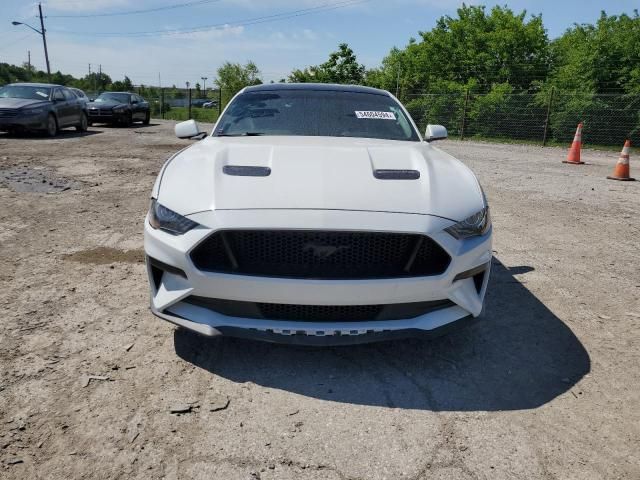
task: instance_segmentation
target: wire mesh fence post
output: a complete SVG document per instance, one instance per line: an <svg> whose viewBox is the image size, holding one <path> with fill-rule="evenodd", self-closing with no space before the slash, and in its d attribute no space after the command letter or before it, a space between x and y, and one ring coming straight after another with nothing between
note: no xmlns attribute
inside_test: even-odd
<svg viewBox="0 0 640 480"><path fill-rule="evenodd" d="M162 88L161 89L160 109L162 119L165 119L165 90L166 89Z"/></svg>
<svg viewBox="0 0 640 480"><path fill-rule="evenodd" d="M221 86L218 90L218 116L222 115L221 114L222 108L222 91Z"/></svg>
<svg viewBox="0 0 640 480"><path fill-rule="evenodd" d="M547 106L545 119L543 136L542 145L546 147L549 122L553 99L555 86L552 86L550 91L549 98Z"/></svg>
<svg viewBox="0 0 640 480"><path fill-rule="evenodd" d="M192 90L190 87L188 90L188 119L191 119L192 117Z"/></svg>
<svg viewBox="0 0 640 480"><path fill-rule="evenodd" d="M469 89L467 88L465 92L465 96L462 115L460 134L460 140L464 140L465 129L466 123L466 115L468 106L469 96Z"/></svg>

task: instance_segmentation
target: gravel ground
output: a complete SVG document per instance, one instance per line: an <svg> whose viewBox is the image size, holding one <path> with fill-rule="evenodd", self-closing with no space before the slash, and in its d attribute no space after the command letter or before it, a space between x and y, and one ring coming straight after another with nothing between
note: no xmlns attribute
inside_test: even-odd
<svg viewBox="0 0 640 480"><path fill-rule="evenodd" d="M154 179L165 158L187 142L174 139L170 121L131 129L94 127L86 136L67 131L54 140L36 137L12 138L0 134L0 415L0 477L7 479L190 479L493 479L521 478L570 479L640 479L640 258L638 254L640 183L606 181L618 156L614 153L585 151L586 166L562 165L566 149L445 141L439 146L471 165L483 183L493 209L495 258L485 320L459 333L429 342L415 340L350 347L318 349L271 345L231 339L209 340L176 329L150 315L142 252L142 225ZM632 152L632 173L640 174L638 164Z"/></svg>

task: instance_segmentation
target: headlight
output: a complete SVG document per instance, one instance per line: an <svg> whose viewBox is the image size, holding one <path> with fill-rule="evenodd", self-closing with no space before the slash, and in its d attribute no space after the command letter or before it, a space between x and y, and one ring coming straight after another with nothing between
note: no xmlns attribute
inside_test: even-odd
<svg viewBox="0 0 640 480"><path fill-rule="evenodd" d="M24 115L35 115L40 114L45 112L46 111L42 108L28 108L30 109L25 109L21 110L21 113Z"/></svg>
<svg viewBox="0 0 640 480"><path fill-rule="evenodd" d="M489 207L485 206L483 209L476 213L450 227L449 227L444 230L457 239L466 239L471 237L483 235L488 231L491 226L491 223L489 211Z"/></svg>
<svg viewBox="0 0 640 480"><path fill-rule="evenodd" d="M174 235L178 235L183 234L199 225L195 222L165 207L154 199L152 199L149 214L149 224L155 229L160 229Z"/></svg>
<svg viewBox="0 0 640 480"><path fill-rule="evenodd" d="M124 106L113 107L113 112L117 113L121 113L125 111L126 109L126 107Z"/></svg>

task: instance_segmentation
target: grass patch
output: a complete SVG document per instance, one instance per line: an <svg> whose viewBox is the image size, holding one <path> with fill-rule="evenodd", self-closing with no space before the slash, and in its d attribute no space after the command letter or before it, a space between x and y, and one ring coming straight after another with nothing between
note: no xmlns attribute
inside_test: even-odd
<svg viewBox="0 0 640 480"><path fill-rule="evenodd" d="M198 121L209 123L214 123L218 117L218 112L217 108L211 109L206 109L193 107L191 111L191 118ZM188 107L172 107L169 111L164 113L164 119L170 120L183 121L189 119L188 111ZM159 114L155 114L153 118L162 118Z"/></svg>

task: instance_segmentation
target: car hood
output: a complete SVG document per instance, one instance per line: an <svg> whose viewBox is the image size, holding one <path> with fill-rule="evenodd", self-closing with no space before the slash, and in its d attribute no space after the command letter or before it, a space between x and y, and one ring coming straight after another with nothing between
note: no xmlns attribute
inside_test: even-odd
<svg viewBox="0 0 640 480"><path fill-rule="evenodd" d="M182 215L211 210L268 209L315 209L371 211L433 215L459 221L478 211L483 205L481 189L473 173L463 163L427 143L346 138L265 136L261 137L209 137L180 152L166 164L155 190L159 202ZM260 177L227 175L222 171L225 165L259 166L271 168L271 175ZM412 180L382 180L374 177L374 171L379 169L418 170L420 178Z"/></svg>
<svg viewBox="0 0 640 480"><path fill-rule="evenodd" d="M0 108L17 108L43 106L51 103L47 100L25 99L19 98L0 98Z"/></svg>

